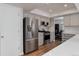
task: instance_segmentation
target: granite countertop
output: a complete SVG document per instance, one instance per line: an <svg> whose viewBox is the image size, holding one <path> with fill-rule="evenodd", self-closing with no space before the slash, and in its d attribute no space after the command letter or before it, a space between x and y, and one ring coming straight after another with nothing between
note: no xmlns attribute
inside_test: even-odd
<svg viewBox="0 0 79 59"><path fill-rule="evenodd" d="M38 32L43 32L50 33L50 31L44 31L38 30Z"/></svg>

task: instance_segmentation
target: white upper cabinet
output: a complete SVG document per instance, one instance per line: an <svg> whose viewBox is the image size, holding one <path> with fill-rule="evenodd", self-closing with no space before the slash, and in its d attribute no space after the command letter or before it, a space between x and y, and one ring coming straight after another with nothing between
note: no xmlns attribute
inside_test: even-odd
<svg viewBox="0 0 79 59"><path fill-rule="evenodd" d="M64 16L64 26L79 26L79 14L71 14L73 15L68 15Z"/></svg>
<svg viewBox="0 0 79 59"><path fill-rule="evenodd" d="M71 19L70 15L66 15L68 16L64 16L64 26L71 26Z"/></svg>
<svg viewBox="0 0 79 59"><path fill-rule="evenodd" d="M79 26L79 14L74 14L72 15L71 16L71 26Z"/></svg>

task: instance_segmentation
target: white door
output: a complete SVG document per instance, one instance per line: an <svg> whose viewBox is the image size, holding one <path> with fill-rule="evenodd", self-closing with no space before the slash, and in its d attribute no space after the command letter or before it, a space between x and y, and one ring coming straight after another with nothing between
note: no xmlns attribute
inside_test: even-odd
<svg viewBox="0 0 79 59"><path fill-rule="evenodd" d="M19 23L18 16L18 8L11 6L10 6L6 4L0 4L0 15L1 29L1 55L4 56L8 56L12 55L10 56L18 55L18 51L19 47L18 49L18 44L19 40L18 35L19 30L18 29L18 21Z"/></svg>
<svg viewBox="0 0 79 59"><path fill-rule="evenodd" d="M2 39L1 33L3 25L2 24L4 16L2 11L4 11L2 9L4 8L0 6L0 57L1 55L1 44L2 46L1 41L2 40L1 37Z"/></svg>
<svg viewBox="0 0 79 59"><path fill-rule="evenodd" d="M2 31L0 30L0 56L1 54L1 32ZM1 26L0 27L0 28L1 29ZM0 24L1 25L1 23Z"/></svg>

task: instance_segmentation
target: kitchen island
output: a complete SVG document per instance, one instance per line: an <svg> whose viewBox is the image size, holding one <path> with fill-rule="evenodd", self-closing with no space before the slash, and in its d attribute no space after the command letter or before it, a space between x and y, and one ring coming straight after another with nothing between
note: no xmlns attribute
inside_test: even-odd
<svg viewBox="0 0 79 59"><path fill-rule="evenodd" d="M77 34L68 40L64 42L55 48L44 54L41 56L79 56L79 34Z"/></svg>

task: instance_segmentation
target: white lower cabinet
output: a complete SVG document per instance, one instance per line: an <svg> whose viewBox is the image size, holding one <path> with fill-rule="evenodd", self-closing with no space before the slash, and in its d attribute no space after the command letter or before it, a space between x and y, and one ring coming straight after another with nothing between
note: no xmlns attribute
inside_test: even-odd
<svg viewBox="0 0 79 59"><path fill-rule="evenodd" d="M55 34L56 33L52 32L50 34L50 42L56 41L55 40Z"/></svg>
<svg viewBox="0 0 79 59"><path fill-rule="evenodd" d="M44 33L40 32L38 32L38 46L39 46L43 45L44 41Z"/></svg>

